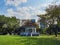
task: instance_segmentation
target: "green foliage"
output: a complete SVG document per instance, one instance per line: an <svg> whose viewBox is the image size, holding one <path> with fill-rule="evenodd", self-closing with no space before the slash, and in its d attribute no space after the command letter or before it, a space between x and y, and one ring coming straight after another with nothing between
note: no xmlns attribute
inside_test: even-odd
<svg viewBox="0 0 60 45"><path fill-rule="evenodd" d="M49 28L45 28L42 30L44 34L45 32L46 34L46 30Z"/></svg>
<svg viewBox="0 0 60 45"><path fill-rule="evenodd" d="M58 21L58 25L60 28L60 21Z"/></svg>
<svg viewBox="0 0 60 45"><path fill-rule="evenodd" d="M0 22L4 23L6 24L2 26L5 27L14 28L19 26L20 20L15 17L7 17L3 15L0 15Z"/></svg>

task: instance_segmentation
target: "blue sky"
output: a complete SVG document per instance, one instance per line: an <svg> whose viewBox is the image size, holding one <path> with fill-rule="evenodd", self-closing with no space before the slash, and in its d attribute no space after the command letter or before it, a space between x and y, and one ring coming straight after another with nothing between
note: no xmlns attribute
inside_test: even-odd
<svg viewBox="0 0 60 45"><path fill-rule="evenodd" d="M52 2L56 0L0 0L0 15L4 15L8 17L15 16L20 19L36 19L37 20L38 19L37 15L47 13L44 11L46 8L46 7L50 6L48 5L54 3ZM60 4L60 0L58 0L57 3L58 4Z"/></svg>

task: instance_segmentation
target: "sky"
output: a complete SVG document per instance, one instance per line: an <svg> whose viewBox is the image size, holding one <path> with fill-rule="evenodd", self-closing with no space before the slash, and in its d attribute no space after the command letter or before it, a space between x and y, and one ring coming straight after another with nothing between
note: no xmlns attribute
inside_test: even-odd
<svg viewBox="0 0 60 45"><path fill-rule="evenodd" d="M36 19L37 20L38 19L37 15L44 14L46 13L45 10L50 4L54 3L55 0L0 0L0 15L4 15L8 17L16 16L16 18L23 19ZM57 3L55 4L60 4L60 0L57 0Z"/></svg>

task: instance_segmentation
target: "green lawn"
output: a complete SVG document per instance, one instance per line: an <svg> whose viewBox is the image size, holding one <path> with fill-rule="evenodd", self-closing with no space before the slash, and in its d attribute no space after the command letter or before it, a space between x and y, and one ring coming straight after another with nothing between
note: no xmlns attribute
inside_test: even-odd
<svg viewBox="0 0 60 45"><path fill-rule="evenodd" d="M19 36L15 36L3 35L5 36L1 35L0 36L0 45L60 45L60 35L57 37L53 36L55 35L49 36L45 35L34 37L29 37Z"/></svg>

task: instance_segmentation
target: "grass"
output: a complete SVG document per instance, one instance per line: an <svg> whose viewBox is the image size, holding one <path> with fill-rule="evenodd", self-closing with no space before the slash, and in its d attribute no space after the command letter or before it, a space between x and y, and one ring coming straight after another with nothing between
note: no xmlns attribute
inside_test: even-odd
<svg viewBox="0 0 60 45"><path fill-rule="evenodd" d="M45 35L39 36L27 37L28 36L23 37L25 36L16 36L4 35L5 36L1 35L0 36L0 45L60 45L60 35L58 35L58 37L53 36L55 35L49 36Z"/></svg>

